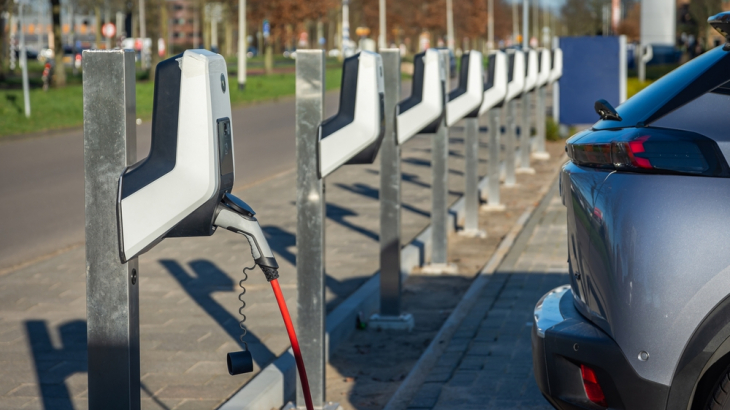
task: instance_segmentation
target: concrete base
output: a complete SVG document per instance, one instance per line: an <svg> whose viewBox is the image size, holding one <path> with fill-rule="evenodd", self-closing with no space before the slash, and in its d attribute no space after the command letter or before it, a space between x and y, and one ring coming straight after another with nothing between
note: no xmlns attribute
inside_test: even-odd
<svg viewBox="0 0 730 410"><path fill-rule="evenodd" d="M547 152L533 152L532 154L531 152L531 157L536 160L549 160L550 158L550 154Z"/></svg>
<svg viewBox="0 0 730 410"><path fill-rule="evenodd" d="M503 204L483 204L485 205L481 205L480 210L488 212L502 212L506 210L506 206Z"/></svg>
<svg viewBox="0 0 730 410"><path fill-rule="evenodd" d="M486 238L488 234L484 231L479 229L475 230L470 229L468 230L461 230L457 232L458 235L469 238Z"/></svg>
<svg viewBox="0 0 730 410"><path fill-rule="evenodd" d="M422 266L421 272L427 274L458 274L458 268L456 264L450 263L433 263Z"/></svg>
<svg viewBox="0 0 730 410"><path fill-rule="evenodd" d="M331 402L327 402L322 409L323 410L343 410L343 408L339 403ZM297 410L297 407L292 402L288 402L283 408L282 406L282 410ZM305 410L305 406L301 407L300 408L300 409Z"/></svg>
<svg viewBox="0 0 730 410"><path fill-rule="evenodd" d="M519 174L535 175L535 169L533 168L523 168L521 167L516 169L516 173Z"/></svg>
<svg viewBox="0 0 730 410"><path fill-rule="evenodd" d="M411 332L415 325L413 316L407 312L398 316L382 316L378 314L374 314L370 317L369 324L369 328L376 330L383 330L404 331Z"/></svg>

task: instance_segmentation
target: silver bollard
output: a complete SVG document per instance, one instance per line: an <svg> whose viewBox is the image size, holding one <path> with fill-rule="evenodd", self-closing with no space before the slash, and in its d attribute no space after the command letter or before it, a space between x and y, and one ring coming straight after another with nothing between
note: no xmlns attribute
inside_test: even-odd
<svg viewBox="0 0 730 410"><path fill-rule="evenodd" d="M501 139L500 120L501 108L495 107L488 111L489 126L488 124L489 140L488 174L488 188L487 186L488 202L482 208L487 211L501 211L505 210L505 205L500 203L500 176L501 172L500 168Z"/></svg>
<svg viewBox="0 0 730 410"><path fill-rule="evenodd" d="M532 92L527 92L522 95L521 102L521 116L522 114L520 132L520 167L515 171L520 174L534 174L535 170L530 167L531 139L531 121L530 108Z"/></svg>
<svg viewBox="0 0 730 410"><path fill-rule="evenodd" d="M411 314L401 312L401 293L402 283L400 267L401 237L401 148L398 144L395 123L396 107L400 98L401 83L400 60L400 49L381 49L380 53L383 60L385 93L384 105L385 119L385 134L380 150L380 300L380 314L373 314L370 319L369 326L375 329L390 330L413 330L414 320Z"/></svg>
<svg viewBox="0 0 730 410"><path fill-rule="evenodd" d="M505 142L505 180L504 187L512 187L516 185L515 165L516 161L516 150L515 144L517 136L516 123L516 99L513 99L508 102L505 114L505 120L507 127Z"/></svg>
<svg viewBox="0 0 730 410"><path fill-rule="evenodd" d="M532 153L533 158L540 160L545 160L550 158L549 154L546 150L546 85L538 88L536 106L536 127L537 131L535 152Z"/></svg>
<svg viewBox="0 0 730 410"><path fill-rule="evenodd" d="M432 135L432 197L431 220L432 239L431 258L431 263L423 267L422 272L427 273L437 274L446 273L457 273L456 265L448 263L448 183L449 130L444 118L436 133ZM439 55L445 70L445 80L447 84L450 78L449 69L449 50L439 50Z"/></svg>
<svg viewBox="0 0 730 410"><path fill-rule="evenodd" d="M325 59L323 50L301 50L297 53L296 68L296 130L297 182L297 233L296 237L297 253L297 332L309 381L310 389L314 406L321 409L325 403L325 330L326 305L325 300L325 212L324 180L319 177L318 164L318 128L324 117L325 67ZM301 382L297 374L297 393L296 398L297 408L304 409L304 398L301 388Z"/></svg>
<svg viewBox="0 0 730 410"><path fill-rule="evenodd" d="M88 407L93 410L110 409L140 409L139 275L138 260L134 258L121 264L117 212L117 197L119 193L119 178L127 167L136 162L136 131L135 56L131 50L110 50L106 51L83 51L84 168L85 172L85 212L88 370Z"/></svg>
<svg viewBox="0 0 730 410"><path fill-rule="evenodd" d="M471 118L464 118L465 136L465 192L464 196L465 204L465 213L464 230L460 234L471 237L479 237L484 238L487 236L485 231L479 229L478 217L479 207L479 190L478 153L479 155L478 116Z"/></svg>

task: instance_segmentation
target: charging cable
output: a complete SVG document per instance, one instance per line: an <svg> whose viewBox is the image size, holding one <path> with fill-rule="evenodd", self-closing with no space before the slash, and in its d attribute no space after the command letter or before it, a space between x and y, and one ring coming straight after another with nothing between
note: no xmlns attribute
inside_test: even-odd
<svg viewBox="0 0 730 410"><path fill-rule="evenodd" d="M279 285L278 279L275 279L270 282L273 290L283 318L290 341L301 381L303 393L307 410L313 410L313 406L307 375L297 337L290 316L287 306Z"/></svg>

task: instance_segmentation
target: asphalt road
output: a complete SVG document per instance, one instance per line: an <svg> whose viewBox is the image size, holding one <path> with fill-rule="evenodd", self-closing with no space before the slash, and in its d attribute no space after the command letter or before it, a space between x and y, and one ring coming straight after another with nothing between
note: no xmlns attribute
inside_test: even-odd
<svg viewBox="0 0 730 410"><path fill-rule="evenodd" d="M83 133L80 128L46 137L31 137L17 141L0 142L0 272L83 243L84 239L84 190ZM295 106L294 97L283 100L233 109L232 121L235 141L236 188L252 184L295 168ZM146 158L150 145L151 122L147 122L137 126L138 159ZM329 92L326 96L326 111L328 116L337 112L339 92Z"/></svg>

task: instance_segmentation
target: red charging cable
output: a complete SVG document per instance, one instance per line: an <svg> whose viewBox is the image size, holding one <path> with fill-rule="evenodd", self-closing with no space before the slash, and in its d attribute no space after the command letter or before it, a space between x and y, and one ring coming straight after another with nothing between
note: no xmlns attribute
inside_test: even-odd
<svg viewBox="0 0 730 410"><path fill-rule="evenodd" d="M295 330L291 320L287 306L277 279L270 280L270 282L283 318L284 322L290 341L301 381L305 401L307 410L313 410L312 400L306 372Z"/></svg>

